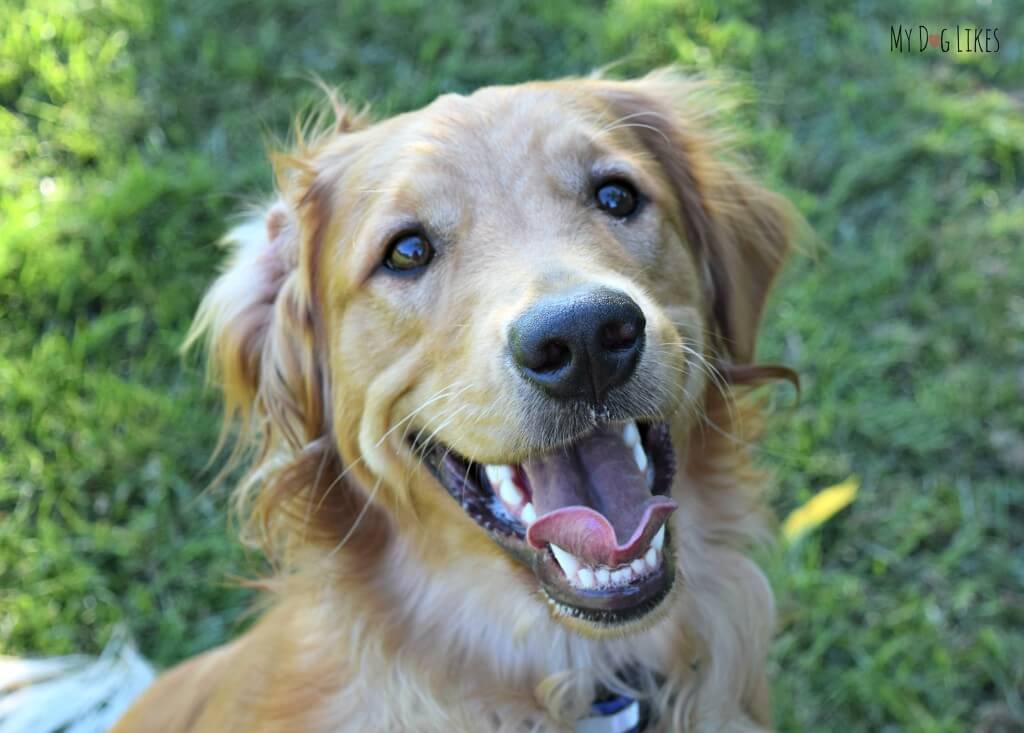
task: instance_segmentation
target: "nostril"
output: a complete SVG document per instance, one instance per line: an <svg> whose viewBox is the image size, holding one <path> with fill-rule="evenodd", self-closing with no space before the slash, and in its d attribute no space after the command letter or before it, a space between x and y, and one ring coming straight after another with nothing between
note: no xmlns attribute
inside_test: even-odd
<svg viewBox="0 0 1024 733"><path fill-rule="evenodd" d="M540 345L539 350L539 358L534 366L532 367L534 371L545 373L553 372L564 367L570 362L572 357L571 350L567 344L559 340L547 340Z"/></svg>
<svg viewBox="0 0 1024 733"><path fill-rule="evenodd" d="M600 330L599 337L600 345L604 348L610 350L626 350L634 347L640 334L641 325L633 321L615 321L604 325Z"/></svg>

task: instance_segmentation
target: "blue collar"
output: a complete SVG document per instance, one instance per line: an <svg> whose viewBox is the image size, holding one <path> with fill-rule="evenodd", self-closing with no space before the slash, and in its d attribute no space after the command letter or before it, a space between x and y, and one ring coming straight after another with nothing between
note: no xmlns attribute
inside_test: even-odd
<svg viewBox="0 0 1024 733"><path fill-rule="evenodd" d="M639 702L635 699L622 695L613 694L592 703L590 713L585 717L577 721L575 727L575 733L639 733L640 727L641 712Z"/></svg>

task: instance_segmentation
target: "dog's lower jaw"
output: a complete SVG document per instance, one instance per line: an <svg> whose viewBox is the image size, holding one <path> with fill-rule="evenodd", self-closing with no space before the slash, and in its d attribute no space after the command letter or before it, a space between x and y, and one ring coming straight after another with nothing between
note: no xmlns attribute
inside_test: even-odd
<svg viewBox="0 0 1024 733"><path fill-rule="evenodd" d="M507 553L532 571L534 580L549 602L555 618L572 618L576 629L589 631L591 636L619 635L656 610L670 591L675 577L670 540L665 524L677 504L668 497L675 471L675 456L668 427L663 423L639 423L632 421L600 425L571 442L516 464L482 464L465 457L451 447L416 433L410 440L413 449L422 454L434 478L473 522ZM456 525L445 525L445 533L465 524L465 516Z"/></svg>
<svg viewBox="0 0 1024 733"><path fill-rule="evenodd" d="M539 591L548 605L552 619L581 637L599 640L629 638L645 632L653 628L669 616L673 603L678 602L681 580L678 573L674 568L674 556L666 559L666 565L672 562L674 577L664 596L657 599L650 610L632 619L612 625L598 625L579 618L574 608L561 603L542 589Z"/></svg>

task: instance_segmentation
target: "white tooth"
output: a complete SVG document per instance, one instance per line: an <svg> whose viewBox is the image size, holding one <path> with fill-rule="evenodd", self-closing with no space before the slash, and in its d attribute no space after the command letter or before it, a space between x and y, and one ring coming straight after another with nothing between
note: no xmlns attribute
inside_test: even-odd
<svg viewBox="0 0 1024 733"><path fill-rule="evenodd" d="M639 558L632 561L630 565L633 571L637 576L641 576L645 574L647 570L647 566L642 558Z"/></svg>
<svg viewBox="0 0 1024 733"><path fill-rule="evenodd" d="M649 463L645 474L647 489L653 490L655 475L654 465Z"/></svg>
<svg viewBox="0 0 1024 733"><path fill-rule="evenodd" d="M643 559L647 566L651 570L656 570L658 566L658 558L657 551L654 547L650 547L645 554Z"/></svg>
<svg viewBox="0 0 1024 733"><path fill-rule="evenodd" d="M527 503L521 511L521 519L528 525L533 523L536 519L536 513L532 503Z"/></svg>
<svg viewBox="0 0 1024 733"><path fill-rule="evenodd" d="M611 572L611 580L614 585L624 585L629 583L632 577L632 572L629 567L625 567Z"/></svg>
<svg viewBox="0 0 1024 733"><path fill-rule="evenodd" d="M596 579L599 585L604 586L608 585L610 582L611 574L609 569L605 566L599 566L595 572Z"/></svg>
<svg viewBox="0 0 1024 733"><path fill-rule="evenodd" d="M580 563L573 555L555 544L551 544L550 546L555 557L567 577L570 578L580 569Z"/></svg>
<svg viewBox="0 0 1024 733"><path fill-rule="evenodd" d="M624 426L623 437L626 445L631 447L639 443L640 437L636 423L631 421Z"/></svg>
<svg viewBox="0 0 1024 733"><path fill-rule="evenodd" d="M663 525L658 531L652 540L651 547L659 551L661 550L664 544L665 534L665 529Z"/></svg>
<svg viewBox="0 0 1024 733"><path fill-rule="evenodd" d="M513 474L512 469L506 465L485 465L485 472L492 486L497 488L501 483L507 479L511 479Z"/></svg>
<svg viewBox="0 0 1024 733"><path fill-rule="evenodd" d="M523 501L523 495L510 478L500 483L499 493L503 501L512 507L518 507Z"/></svg>
<svg viewBox="0 0 1024 733"><path fill-rule="evenodd" d="M579 583L582 588L593 588L595 585L595 579L594 574L589 568L581 568L578 573Z"/></svg>
<svg viewBox="0 0 1024 733"><path fill-rule="evenodd" d="M640 470L644 472L647 467L647 456L642 446L639 443L633 446L634 459Z"/></svg>

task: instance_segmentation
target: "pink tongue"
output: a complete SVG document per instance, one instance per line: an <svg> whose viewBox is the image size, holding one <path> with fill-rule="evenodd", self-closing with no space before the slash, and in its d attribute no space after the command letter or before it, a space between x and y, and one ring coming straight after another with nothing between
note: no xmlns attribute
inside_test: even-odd
<svg viewBox="0 0 1024 733"><path fill-rule="evenodd" d="M651 540L678 505L669 498L651 495L644 476L634 460L633 449L624 443L621 427L605 426L574 445L522 464L530 483L533 504L538 516L527 531L527 540L535 549L543 549L549 544L555 544L592 565L620 566L644 554Z"/></svg>

